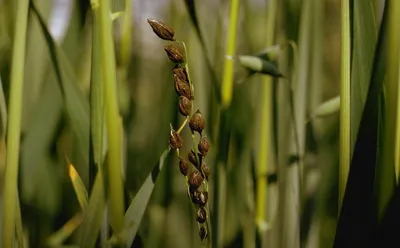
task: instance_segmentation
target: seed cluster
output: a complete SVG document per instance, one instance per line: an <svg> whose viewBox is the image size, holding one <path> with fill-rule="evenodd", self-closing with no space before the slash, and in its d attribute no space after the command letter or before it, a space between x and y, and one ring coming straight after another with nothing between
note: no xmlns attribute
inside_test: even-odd
<svg viewBox="0 0 400 248"><path fill-rule="evenodd" d="M179 97L178 110L186 119L182 127L176 130L170 125L170 131L169 144L172 149L177 151L179 162L179 170L186 179L188 195L196 209L196 219L199 225L199 235L202 241L208 237L208 227L207 229L208 215L207 205L208 199L208 182L210 174L210 170L204 160L209 150L210 143L207 137L203 135L203 130L205 129L206 123L200 109L193 113L194 90L190 80L186 59L183 55L181 48L174 43L163 47L169 59L175 64L172 70L175 90ZM152 19L146 19L156 35L163 40L176 41L174 37L174 30L163 22ZM187 156L187 160L178 155L183 146L183 140L180 133L183 127L189 121L189 127L191 131L193 140L193 147ZM198 143L195 142L195 133L199 133L200 139ZM187 49L183 46L185 54Z"/></svg>

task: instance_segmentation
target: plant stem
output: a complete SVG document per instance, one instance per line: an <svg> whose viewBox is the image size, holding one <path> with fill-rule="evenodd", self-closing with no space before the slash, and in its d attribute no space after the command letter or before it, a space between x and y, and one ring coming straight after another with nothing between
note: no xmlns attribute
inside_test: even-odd
<svg viewBox="0 0 400 248"><path fill-rule="evenodd" d="M239 0L232 0L231 3L230 15L228 35L227 39L226 54L224 54L228 57L232 57L235 55L236 41L236 36L238 19L239 9ZM224 70L221 95L222 99L222 107L229 107L232 97L233 85L233 60L226 58L224 65Z"/></svg>
<svg viewBox="0 0 400 248"><path fill-rule="evenodd" d="M123 215L124 217L123 184L121 170L122 163L121 152L121 135L119 121L117 94L115 58L112 29L110 13L110 0L99 0L99 13L101 60L101 68L103 73L104 87L104 93L106 112L106 119L108 138L108 147L109 151L108 158L108 175L109 179L108 186L110 210L110 223L115 232L119 233L123 228L124 224Z"/></svg>
<svg viewBox="0 0 400 248"><path fill-rule="evenodd" d="M267 207L267 179L268 163L271 149L270 146L271 139L272 107L272 77L268 76L264 76L264 81L261 86L261 106L260 110L261 120L260 128L259 132L260 136L258 151L257 177L256 194L257 194L256 201L256 223L259 231L265 231L265 227ZM277 0L270 0L268 7L267 32L266 48L273 45L275 37L275 28L277 4Z"/></svg>
<svg viewBox="0 0 400 248"><path fill-rule="evenodd" d="M347 182L349 172L350 160L350 89L350 57L351 53L350 40L350 5L349 1L341 0L341 75L340 104L341 108L340 111L340 147L339 182L339 214L341 208Z"/></svg>
<svg viewBox="0 0 400 248"><path fill-rule="evenodd" d="M16 225L16 221L21 221L17 199L18 193L17 183L18 179L20 140L22 103L23 101L22 97L25 61L26 34L29 4L28 0L17 0L16 27L14 34L14 41L12 55L10 92L9 115L9 120L7 139L6 164L4 194L4 207L2 231L2 247L13 247L16 228L16 226L22 226L21 222Z"/></svg>

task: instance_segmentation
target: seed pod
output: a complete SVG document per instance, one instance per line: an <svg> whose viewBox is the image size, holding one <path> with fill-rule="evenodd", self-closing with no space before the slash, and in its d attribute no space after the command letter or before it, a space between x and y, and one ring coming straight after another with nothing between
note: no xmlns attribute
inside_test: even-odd
<svg viewBox="0 0 400 248"><path fill-rule="evenodd" d="M201 226L199 231L199 235L201 239L201 241L202 241L208 237L208 234L206 228L203 226Z"/></svg>
<svg viewBox="0 0 400 248"><path fill-rule="evenodd" d="M201 224L205 222L207 218L207 214L205 209L202 207L200 207L197 212L197 222Z"/></svg>
<svg viewBox="0 0 400 248"><path fill-rule="evenodd" d="M179 164L179 168L182 175L186 176L188 171L188 166L187 161L181 158L178 159L180 159Z"/></svg>
<svg viewBox="0 0 400 248"><path fill-rule="evenodd" d="M192 149L191 152L188 153L188 159L197 169L198 165L196 158L195 153Z"/></svg>
<svg viewBox="0 0 400 248"><path fill-rule="evenodd" d="M210 169L209 168L206 164L206 163L203 162L201 168L201 169L204 174L206 180L208 181L210 173Z"/></svg>
<svg viewBox="0 0 400 248"><path fill-rule="evenodd" d="M208 192L201 192L197 190L195 190L192 194L192 202L200 206L205 206L207 204L208 198Z"/></svg>
<svg viewBox="0 0 400 248"><path fill-rule="evenodd" d="M181 67L178 65L176 65L173 69L172 71L174 75L175 75L184 82L189 83L188 77L187 76L186 69L182 67Z"/></svg>
<svg viewBox="0 0 400 248"><path fill-rule="evenodd" d="M184 96L180 96L179 101L179 112L185 117L189 115L191 107L191 103L189 99L188 98Z"/></svg>
<svg viewBox="0 0 400 248"><path fill-rule="evenodd" d="M204 158L207 154L209 149L210 144L209 146L209 141L207 137L206 136L202 136L200 140L198 146L199 151L202 155Z"/></svg>
<svg viewBox="0 0 400 248"><path fill-rule="evenodd" d="M205 121L200 111L201 110L197 110L195 114L193 114L190 120L189 125L192 132L196 131L200 133L201 136L203 130L205 127Z"/></svg>
<svg viewBox="0 0 400 248"><path fill-rule="evenodd" d="M167 55L172 62L177 63L182 63L184 62L184 58L181 51L177 46L173 45L168 45L164 48L167 54Z"/></svg>
<svg viewBox="0 0 400 248"><path fill-rule="evenodd" d="M183 140L181 136L173 129L172 124L170 124L170 131L169 144L171 148L172 149L177 150L175 149L179 149L183 147Z"/></svg>
<svg viewBox="0 0 400 248"><path fill-rule="evenodd" d="M174 75L174 79L175 89L179 96L184 96L188 98L189 100L191 97L191 92L189 84L184 81L182 81L175 73Z"/></svg>
<svg viewBox="0 0 400 248"><path fill-rule="evenodd" d="M148 22L152 28L154 33L160 38L164 40L167 40L174 41L174 30L170 27L164 23L160 21L153 19L147 19Z"/></svg>
<svg viewBox="0 0 400 248"><path fill-rule="evenodd" d="M194 190L200 187L201 183L203 182L203 178L200 171L196 170L193 172L192 172L189 178L189 184L191 189Z"/></svg>

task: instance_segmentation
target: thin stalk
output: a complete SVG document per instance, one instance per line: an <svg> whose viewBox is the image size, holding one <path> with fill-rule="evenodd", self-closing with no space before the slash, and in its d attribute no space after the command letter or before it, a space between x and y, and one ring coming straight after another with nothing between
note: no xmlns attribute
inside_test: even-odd
<svg viewBox="0 0 400 248"><path fill-rule="evenodd" d="M339 214L341 207L346 187L350 164L350 93L350 57L351 53L350 40L350 5L349 1L341 0L341 72L340 107L341 105L340 114L340 153L339 176L339 200L338 198Z"/></svg>
<svg viewBox="0 0 400 248"><path fill-rule="evenodd" d="M400 106L400 87L398 87L397 97L398 95L397 102L397 109L396 128L396 144L395 149L396 153L395 158L395 168L396 180L397 184L399 183L400 173ZM399 58L398 68L398 72L400 72L400 60ZM398 84L400 84L400 73L398 73ZM400 48L399 50L398 56L400 59Z"/></svg>
<svg viewBox="0 0 400 248"><path fill-rule="evenodd" d="M4 203L2 233L2 247L13 247L14 245L16 226L22 226L22 223L15 223L21 220L19 208L16 198L18 194L17 184L18 178L21 122L23 82L24 76L26 37L29 2L28 0L18 0L16 4L16 20L12 58L10 82L9 117L9 121L7 137L6 164L4 194Z"/></svg>
<svg viewBox="0 0 400 248"><path fill-rule="evenodd" d="M265 76L263 84L261 86L261 93L262 91L260 112L261 117L261 121L259 133L260 137L259 143L258 162L257 169L258 167L257 176L258 174L256 189L257 196L256 209L256 220L257 226L260 231L265 231L265 227L267 207L267 177L269 156L271 155L271 141L272 131L271 127L272 119L272 78L269 76ZM266 48L273 45L275 37L276 16L277 8L277 0L270 0L268 7L267 32Z"/></svg>
<svg viewBox="0 0 400 248"><path fill-rule="evenodd" d="M229 57L234 57L235 53L236 43L236 36L238 19L239 9L239 0L231 0L230 18L229 27L227 40L226 53L226 57L224 65L224 71L222 85L222 106L225 107L229 106L232 98L233 84L233 60Z"/></svg>
<svg viewBox="0 0 400 248"><path fill-rule="evenodd" d="M110 223L115 232L119 233L123 229L124 223L124 219L123 182L121 172L122 161L121 154L121 136L119 118L119 112L117 96L116 71L115 64L115 56L111 21L110 14L110 0L99 0L99 7L100 42L101 60L101 69L103 73L104 87L104 93L106 112L106 119L108 138L108 147L109 151L108 156L108 176L109 180L108 185L109 199Z"/></svg>
<svg viewBox="0 0 400 248"><path fill-rule="evenodd" d="M393 194L395 186L395 177L393 176L394 170L393 166L396 165L395 158L399 156L399 151L394 149L399 138L399 127L397 114L398 102L398 68L399 56L395 56L399 54L400 30L398 24L400 20L400 1L391 1L386 4L389 4L389 27L388 54L387 59L388 70L387 79L384 84L386 97L385 109L385 113L383 121L383 135L384 140L382 148L382 160L380 176L380 181L378 207L378 216L381 218Z"/></svg>

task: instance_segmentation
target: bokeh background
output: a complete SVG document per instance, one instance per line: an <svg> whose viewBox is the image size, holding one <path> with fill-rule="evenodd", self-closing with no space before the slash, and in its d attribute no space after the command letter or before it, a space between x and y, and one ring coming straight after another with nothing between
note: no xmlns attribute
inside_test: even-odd
<svg viewBox="0 0 400 248"><path fill-rule="evenodd" d="M126 204L134 197L168 145L169 125L178 126L184 119L178 112L178 99L174 90L171 64L164 51L165 41L158 39L147 22L147 18L162 20L174 29L176 38L185 42L188 49L188 61L195 90L195 108L201 110L207 122L205 133L211 140L211 148L206 160L211 170L210 187L210 218L215 218L215 200L224 203L218 216L222 247L253 247L255 230L261 230L262 247L281 247L285 230L292 229L284 223L297 223L294 233L299 239L302 247L330 247L333 242L337 219L339 113L322 118L314 118L311 113L323 102L339 94L340 70L340 0L293 0L277 1L275 39L274 44L283 44L288 40L293 40L299 48L298 73L306 83L304 99L302 103L305 107L304 147L301 196L293 194L294 203L285 197L296 184L292 179L296 163L287 163L292 154L289 148L293 142L290 106L285 79L272 81L269 151L260 151L260 131L265 124L261 117L262 85L266 76L257 74L238 84L244 76L243 68L235 61L233 99L228 111L222 109L214 87L220 87L223 77L231 1L194 1L199 26L205 47L201 44L185 2L181 0L129 0L112 2L115 13L128 8L132 11L127 18L123 15L113 22L117 70L119 107L123 129L123 175L125 182ZM25 237L29 247L44 247L50 237L80 210L69 176L66 157L75 165L88 190L93 176L89 167L89 143L73 126L78 121L89 133L89 97L91 78L92 15L90 1L56 0L34 0L47 25L52 36L63 50L75 79L75 83L86 102L80 115L70 116L62 100L48 46L38 21L30 14L28 24L26 62L24 81L19 183L19 190ZM186 193L185 182L180 173L175 153L170 153L157 181L133 247L201 247L194 213ZM240 0L235 51L236 55L253 55L266 48L269 0ZM13 0L0 0L0 59L1 101L7 104L9 95L10 63L14 22L15 4ZM268 152L267 185L265 222L255 225L257 196L256 189L258 160L262 152ZM278 69L285 75L293 75L293 51L286 46L278 56ZM0 183L4 180L5 160L5 115L0 111ZM79 238L79 227L63 243L74 244ZM189 128L182 132L185 144L191 144ZM378 17L381 10L380 1L372 1ZM190 146L180 151L187 155ZM292 211L298 211L298 215L286 215ZM215 77L210 74L210 67ZM218 166L225 168L218 171Z"/></svg>

